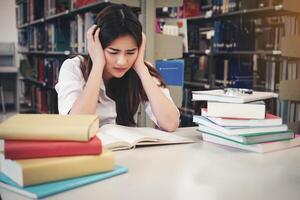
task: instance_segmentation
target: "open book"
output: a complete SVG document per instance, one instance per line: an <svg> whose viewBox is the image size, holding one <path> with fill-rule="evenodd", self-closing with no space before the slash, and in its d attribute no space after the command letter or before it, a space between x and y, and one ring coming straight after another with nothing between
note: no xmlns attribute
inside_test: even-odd
<svg viewBox="0 0 300 200"><path fill-rule="evenodd" d="M129 127L118 125L110 124L106 124L99 129L97 135L101 140L103 145L106 149L115 150L119 150L135 148L135 146L140 145L150 145L169 144L190 143L194 142L193 140L170 133L152 128L144 127Z"/></svg>

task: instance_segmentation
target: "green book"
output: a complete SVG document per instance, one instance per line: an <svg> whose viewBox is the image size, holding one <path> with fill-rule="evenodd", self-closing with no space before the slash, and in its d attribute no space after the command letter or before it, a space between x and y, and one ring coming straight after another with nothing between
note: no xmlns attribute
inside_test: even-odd
<svg viewBox="0 0 300 200"><path fill-rule="evenodd" d="M291 130L279 132L262 133L258 133L250 135L245 136L233 135L233 136L225 134L221 132L206 126L199 124L198 129L199 131L212 135L220 137L224 139L225 139L243 144L255 144L267 142L272 142L276 141L293 139L294 137L294 132Z"/></svg>

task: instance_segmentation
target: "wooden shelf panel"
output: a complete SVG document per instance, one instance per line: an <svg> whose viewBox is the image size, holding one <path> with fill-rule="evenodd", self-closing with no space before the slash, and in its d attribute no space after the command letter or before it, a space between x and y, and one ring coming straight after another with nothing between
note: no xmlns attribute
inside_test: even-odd
<svg viewBox="0 0 300 200"><path fill-rule="evenodd" d="M282 38L282 56L287 57L296 58L300 58L300 53L299 49L300 45L300 36L287 36Z"/></svg>

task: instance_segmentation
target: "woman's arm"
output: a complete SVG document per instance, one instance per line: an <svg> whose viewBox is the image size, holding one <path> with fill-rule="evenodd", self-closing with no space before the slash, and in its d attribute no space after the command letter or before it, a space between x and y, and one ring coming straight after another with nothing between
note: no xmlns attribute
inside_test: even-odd
<svg viewBox="0 0 300 200"><path fill-rule="evenodd" d="M105 63L104 53L100 42L98 37L100 30L95 24L87 31L87 40L88 44L87 48L90 56L92 60L93 64L91 71L85 86L81 95L77 99L70 110L70 114L95 114L99 96L100 86L102 79L102 75Z"/></svg>
<svg viewBox="0 0 300 200"><path fill-rule="evenodd" d="M143 42L139 51L139 54L135 63L134 68L140 78L142 82L143 87L146 93L153 112L157 120L159 127L167 131L174 131L178 128L179 124L179 113L177 108L175 104L171 100L166 97L158 86L153 79L144 63L144 57L146 37L143 33Z"/></svg>

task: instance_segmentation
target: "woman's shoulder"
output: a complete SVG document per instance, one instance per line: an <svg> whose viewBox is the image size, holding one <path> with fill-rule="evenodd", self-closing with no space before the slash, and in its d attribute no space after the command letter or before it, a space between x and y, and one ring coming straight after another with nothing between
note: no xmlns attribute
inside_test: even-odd
<svg viewBox="0 0 300 200"><path fill-rule="evenodd" d="M81 62L82 62L80 57L78 56L74 56L76 57L69 58L65 60L62 64L60 71L60 74L74 75L78 77L82 77L81 66Z"/></svg>
<svg viewBox="0 0 300 200"><path fill-rule="evenodd" d="M81 58L78 56L74 56L76 57L69 58L64 61L61 67L61 70L66 70L72 72L79 72L77 71L81 72L80 70L81 62Z"/></svg>

